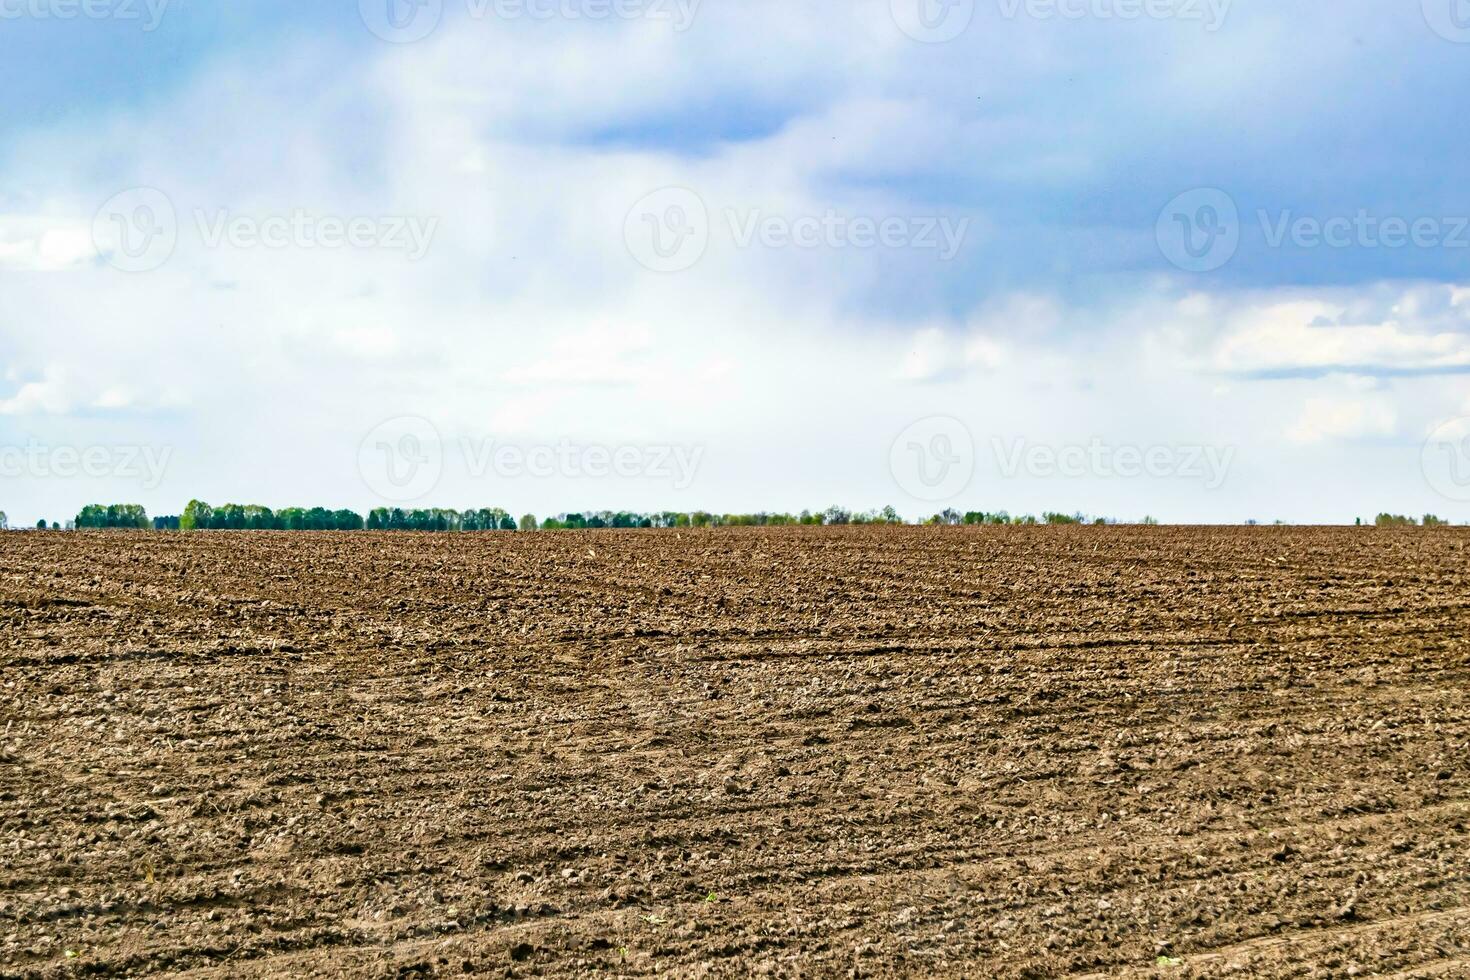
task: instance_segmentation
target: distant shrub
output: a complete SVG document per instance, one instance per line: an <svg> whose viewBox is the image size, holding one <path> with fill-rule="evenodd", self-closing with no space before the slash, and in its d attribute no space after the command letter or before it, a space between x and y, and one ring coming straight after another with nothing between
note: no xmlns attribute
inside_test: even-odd
<svg viewBox="0 0 1470 980"><path fill-rule="evenodd" d="M978 525L1003 525L1011 523L1010 515L1004 511L993 513L971 511L965 513L962 520L963 524L971 526Z"/></svg>

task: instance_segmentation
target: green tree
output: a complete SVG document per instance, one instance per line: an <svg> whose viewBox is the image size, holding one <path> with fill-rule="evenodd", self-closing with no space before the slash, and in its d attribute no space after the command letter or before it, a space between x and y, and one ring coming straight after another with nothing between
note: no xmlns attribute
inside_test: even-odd
<svg viewBox="0 0 1470 980"><path fill-rule="evenodd" d="M277 528L275 515L270 508L256 505L244 507L244 521L246 529L257 530L271 530Z"/></svg>
<svg viewBox="0 0 1470 980"><path fill-rule="evenodd" d="M79 529L102 529L106 528L129 529L149 529L153 526L144 508L139 505L121 505L116 504L107 506L99 505L86 505L72 523Z"/></svg>
<svg viewBox="0 0 1470 980"><path fill-rule="evenodd" d="M180 528L184 531L191 531L208 529L213 513L212 508L207 503L191 499L180 518Z"/></svg>

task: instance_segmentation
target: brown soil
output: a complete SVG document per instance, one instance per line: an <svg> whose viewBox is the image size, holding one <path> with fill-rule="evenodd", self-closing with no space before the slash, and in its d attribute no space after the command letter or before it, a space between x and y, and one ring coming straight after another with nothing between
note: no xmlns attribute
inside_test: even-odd
<svg viewBox="0 0 1470 980"><path fill-rule="evenodd" d="M850 975L1470 976L1470 535L1460 530L1083 528L552 532L538 535L13 534L0 537L0 975L185 972L216 976L505 974Z"/></svg>

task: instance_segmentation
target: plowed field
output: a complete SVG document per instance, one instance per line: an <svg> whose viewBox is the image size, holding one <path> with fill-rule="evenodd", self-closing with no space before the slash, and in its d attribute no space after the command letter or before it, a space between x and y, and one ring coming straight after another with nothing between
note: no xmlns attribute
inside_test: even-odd
<svg viewBox="0 0 1470 980"><path fill-rule="evenodd" d="M1460 530L1048 528L864 528L461 535L11 534L0 537L0 975L192 972L199 976L623 975L1188 976L1470 976L1470 534Z"/></svg>

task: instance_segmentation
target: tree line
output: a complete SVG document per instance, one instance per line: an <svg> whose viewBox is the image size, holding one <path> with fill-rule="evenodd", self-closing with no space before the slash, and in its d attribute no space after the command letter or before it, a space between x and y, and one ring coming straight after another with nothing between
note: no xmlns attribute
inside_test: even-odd
<svg viewBox="0 0 1470 980"><path fill-rule="evenodd" d="M90 505L82 510L73 525L79 529L126 528L187 531L224 530L347 531L358 530L454 532L465 531L521 531L614 528L686 528L809 525L821 526L907 523L892 506L866 511L854 511L837 506L818 511L723 514L703 511L673 512L596 511L565 513L541 521L531 513L517 519L500 507L465 510L376 508L365 517L352 510L292 507L276 510L260 505L227 504L218 506L192 499L181 515L150 518L139 505Z"/></svg>
<svg viewBox="0 0 1470 980"><path fill-rule="evenodd" d="M350 510L331 510L321 507L306 508L292 507L276 511L264 506L228 504L216 508L200 500L191 500L178 520L178 529L185 531L208 530L285 530L289 531L362 530L365 526L364 518Z"/></svg>
<svg viewBox="0 0 1470 980"><path fill-rule="evenodd" d="M1380 513L1374 520L1375 526L1382 527L1421 526L1420 522L1411 516ZM1422 521L1422 526L1426 527L1449 526L1451 522L1442 519L1432 514L1424 514ZM1362 524L1361 519L1357 523Z"/></svg>
<svg viewBox="0 0 1470 980"><path fill-rule="evenodd" d="M1043 512L1039 518L1033 515L1012 515L1005 511L991 512L971 511L962 513L953 509L947 509L927 519L924 524L958 526L997 525L1035 526L1040 525L1109 525L1123 523L1134 523L1106 517L1089 517L1081 513ZM1145 516L1135 523L1148 526L1157 526L1160 521L1150 516Z"/></svg>
<svg viewBox="0 0 1470 980"><path fill-rule="evenodd" d="M74 521L74 526L78 529L149 529L152 525L145 510L141 505L129 504L90 505L83 508Z"/></svg>
<svg viewBox="0 0 1470 980"><path fill-rule="evenodd" d="M603 511L599 512L562 514L540 523L541 530L615 528L690 528L718 527L877 524L902 524L906 523L893 507L856 513L834 505L822 512L804 510L796 514L780 512L759 512L751 514L719 514L705 511L640 513Z"/></svg>
<svg viewBox="0 0 1470 980"><path fill-rule="evenodd" d="M446 509L410 510L379 508L370 512L365 525L367 530L404 530L445 532L476 531L516 531L519 523L505 511L500 508L459 511Z"/></svg>
<svg viewBox="0 0 1470 980"><path fill-rule="evenodd" d="M897 525L907 523L892 506L866 511L854 511L836 506L820 511L750 513L589 511L559 514L540 522L532 513L516 519L501 507L463 510L376 508L365 517L346 509L288 507L277 511L258 505L227 504L217 507L192 499L181 515L150 519L144 507L134 504L88 505L67 526L79 529L152 529L162 531L232 530L473 532L619 528L695 528L780 526ZM1043 512L1040 516L947 509L921 522L930 525L1063 525L1120 523L1110 518L1090 518L1079 513ZM1382 513L1371 522L1377 526L1445 526L1451 523L1429 513L1422 518ZM37 523L37 529L61 529L43 520ZM1156 526L1158 520L1146 516L1137 523ZM4 512L0 512L0 530L8 527Z"/></svg>
<svg viewBox="0 0 1470 980"><path fill-rule="evenodd" d="M906 524L894 507L858 512L835 506L820 512L732 514L705 512L652 512L603 511L564 513L541 521L531 513L517 519L502 508L458 510L440 508L424 509L376 508L364 518L351 510L288 508L276 512L264 506L228 504L218 507L193 499L179 518L161 518L153 523L158 529L199 530L364 530L448 532L475 531L521 531L614 528L660 528L864 524Z"/></svg>

